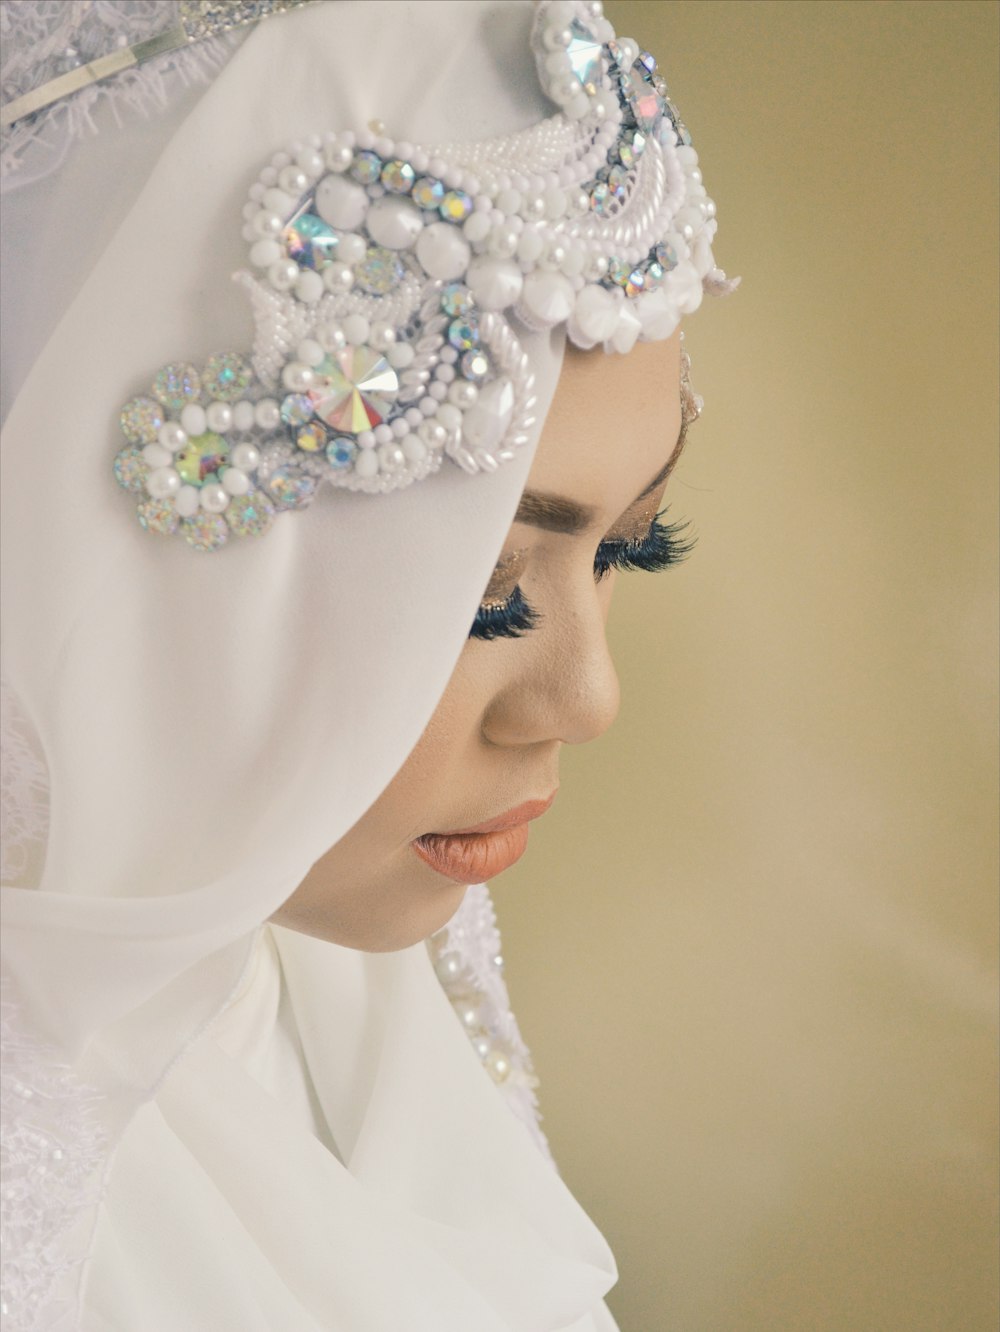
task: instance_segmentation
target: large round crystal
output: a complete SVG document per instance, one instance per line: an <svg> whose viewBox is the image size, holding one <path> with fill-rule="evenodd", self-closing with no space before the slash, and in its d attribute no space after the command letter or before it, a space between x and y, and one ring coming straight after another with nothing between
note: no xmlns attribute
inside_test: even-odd
<svg viewBox="0 0 1000 1332"><path fill-rule="evenodd" d="M374 428L385 420L399 391L399 382L396 372L381 352L364 345L329 354L315 369L316 383L309 391L316 415L336 430L354 434Z"/></svg>
<svg viewBox="0 0 1000 1332"><path fill-rule="evenodd" d="M218 473L229 463L229 446L225 439L211 431L199 436L189 438L183 449L176 454L174 464L184 483L200 487L209 482L216 482L219 478Z"/></svg>

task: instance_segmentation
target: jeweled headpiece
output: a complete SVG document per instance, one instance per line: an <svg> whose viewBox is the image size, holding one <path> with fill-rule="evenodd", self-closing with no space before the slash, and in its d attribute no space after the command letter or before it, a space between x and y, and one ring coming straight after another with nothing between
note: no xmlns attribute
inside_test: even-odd
<svg viewBox="0 0 1000 1332"><path fill-rule="evenodd" d="M306 507L322 483L372 493L391 491L439 470L446 456L469 472L494 471L528 441L534 410L533 376L517 332L563 325L576 346L626 352L639 340L663 339L700 304L704 290L722 294L735 286L714 264L715 207L704 190L696 152L652 57L615 33L596 0L540 0L531 40L544 90L560 110L535 127L500 139L426 147L390 139L382 126L314 135L274 155L250 190L243 217L251 269L235 275L250 295L256 327L252 354L222 353L200 366L181 361L160 369L149 389L125 403L120 420L127 444L114 461L117 481L140 498L138 520L150 531L179 534L198 550L216 550L235 537L263 534L280 510Z"/></svg>

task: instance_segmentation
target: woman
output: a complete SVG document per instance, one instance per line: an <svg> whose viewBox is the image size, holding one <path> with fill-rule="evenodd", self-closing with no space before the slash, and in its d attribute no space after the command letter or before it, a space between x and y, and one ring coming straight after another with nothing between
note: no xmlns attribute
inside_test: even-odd
<svg viewBox="0 0 1000 1332"><path fill-rule="evenodd" d="M176 89L149 142L71 155L42 223L30 189L12 192L11 217L27 254L13 303L26 318L5 442L6 675L18 707L7 744L25 787L42 761L50 811L41 872L7 893L5 960L11 983L7 1216L9 1325L108 1328L588 1329L613 1326L601 1299L615 1275L608 1249L538 1150L529 1065L505 1000L488 897L476 884L513 862L557 787L559 747L598 735L614 717L617 688L602 631L615 568L666 568L684 547L656 515L695 403L683 380L678 320L726 282L712 260L713 213L684 130L647 57L615 35L596 4L305 4L224 38L229 58L206 92ZM215 6L186 7L194 38L214 29ZM259 19L261 5L238 5L224 19ZM27 146L22 171L48 147Z"/></svg>

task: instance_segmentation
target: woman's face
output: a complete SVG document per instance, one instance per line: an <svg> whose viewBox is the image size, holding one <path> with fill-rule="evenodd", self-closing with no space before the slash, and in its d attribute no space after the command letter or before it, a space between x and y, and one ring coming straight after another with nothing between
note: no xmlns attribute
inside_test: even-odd
<svg viewBox="0 0 1000 1332"><path fill-rule="evenodd" d="M300 886L271 918L279 924L354 948L382 952L412 945L442 927L458 908L467 884L490 878L517 858L527 839L526 819L538 815L558 790L560 748L600 737L617 715L620 689L604 632L616 575L595 576L623 552L652 564L668 562L670 552L651 526L682 442L679 333L666 342L639 344L626 356L569 349L519 509L476 620L480 630L498 636L469 638L442 699L418 744L387 789L348 834L315 863ZM455 838L442 835L478 828L487 823L495 829Z"/></svg>

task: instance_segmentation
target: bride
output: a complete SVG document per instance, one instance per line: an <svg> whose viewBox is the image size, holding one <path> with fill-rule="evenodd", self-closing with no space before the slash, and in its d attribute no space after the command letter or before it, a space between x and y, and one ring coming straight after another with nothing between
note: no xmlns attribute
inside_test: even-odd
<svg viewBox="0 0 1000 1332"><path fill-rule="evenodd" d="M5 255L11 327L4 440L5 785L11 827L5 895L4 1288L5 1328L469 1331L613 1328L602 1297L616 1278L612 1254L554 1171L535 1117L534 1075L507 1003L486 881L514 863L557 793L560 747L593 739L613 721L619 691L603 628L618 574L667 569L685 554L683 534L663 517L665 490L698 409L678 326L708 292L732 289L712 257L715 219L687 133L649 56L613 31L596 2L181 4L180 8L148 2L100 9L15 5L11 41L25 85L8 107ZM46 62L34 25L75 23L69 72ZM85 63L128 49L140 67L85 86Z"/></svg>

